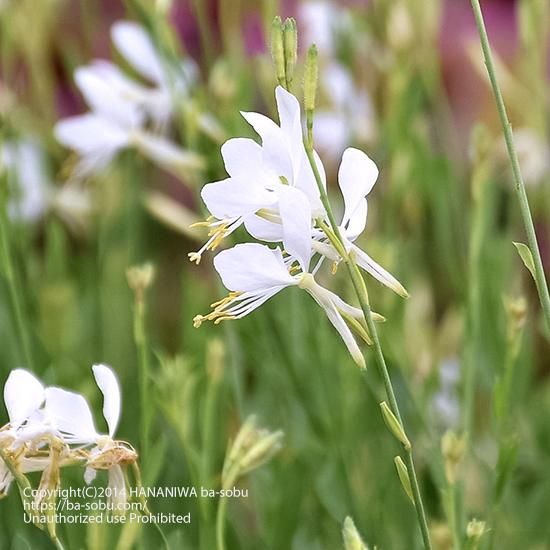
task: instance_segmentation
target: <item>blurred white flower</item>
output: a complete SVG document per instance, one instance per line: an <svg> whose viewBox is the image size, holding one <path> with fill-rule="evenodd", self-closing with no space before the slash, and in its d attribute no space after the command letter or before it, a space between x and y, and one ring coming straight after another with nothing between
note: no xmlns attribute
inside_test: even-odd
<svg viewBox="0 0 550 550"><path fill-rule="evenodd" d="M454 428L458 425L460 416L460 405L457 393L457 386L460 376L460 365L457 359L449 358L442 362L439 372L439 388L432 398L432 411L440 426L444 429L450 429Z"/></svg>
<svg viewBox="0 0 550 550"><path fill-rule="evenodd" d="M159 134L164 130L173 113L175 96L180 101L187 96L190 86L196 79L196 66L188 60L174 68L161 58L149 36L141 26L133 22L121 21L114 24L112 30L112 39L116 47L132 67L154 86L147 86L131 79L110 61L98 60L75 71L75 80L90 109L88 113L67 118L58 122L55 128L56 138L64 145L74 150L81 156L75 171L75 177L85 177L104 168L123 148L135 147L146 156L163 167L176 172L187 169L192 170L203 165L198 155L183 150Z"/></svg>
<svg viewBox="0 0 550 550"><path fill-rule="evenodd" d="M7 170L10 184L9 188L8 213L11 219L27 223L37 222L51 211L56 213L71 227L76 230L81 230L86 223L87 218L91 211L91 198L87 190L75 182L68 183L61 186L56 185L50 180L42 149L36 141L28 138L20 141L14 140L6 142L1 149L2 168Z"/></svg>
<svg viewBox="0 0 550 550"><path fill-rule="evenodd" d="M320 54L334 56L336 45L336 33L344 18L344 11L329 0L315 0L311 1L301 2L299 10L299 17L303 24L303 42L306 44L315 44Z"/></svg>
<svg viewBox="0 0 550 550"><path fill-rule="evenodd" d="M37 144L31 140L23 141L8 141L2 145L2 166L10 173L14 173L13 197L10 197L8 204L8 215L13 219L18 219L25 222L33 222L40 218L47 210L50 197L53 190L46 171L42 154Z"/></svg>
<svg viewBox="0 0 550 550"><path fill-rule="evenodd" d="M527 185L535 185L540 184L542 180L550 175L550 148L548 144L535 130L525 127L514 129L514 143L519 160L522 174L524 180ZM502 165L508 165L508 158L504 141L500 140L498 147L498 155Z"/></svg>
<svg viewBox="0 0 550 550"><path fill-rule="evenodd" d="M323 154L334 160L340 156L347 144L354 140L365 144L375 136L375 117L373 107L367 91L358 87L353 80L352 74L346 67L335 61L331 61L323 70L320 86L326 97L327 102L320 105L315 114L314 135L316 146Z"/></svg>

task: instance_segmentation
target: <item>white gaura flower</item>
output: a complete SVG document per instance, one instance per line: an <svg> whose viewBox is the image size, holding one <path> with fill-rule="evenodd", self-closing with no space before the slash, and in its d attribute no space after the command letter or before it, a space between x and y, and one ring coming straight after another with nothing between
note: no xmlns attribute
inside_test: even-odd
<svg viewBox="0 0 550 550"><path fill-rule="evenodd" d="M380 282L393 290L401 296L407 297L408 293L400 282L377 263L365 252L353 243L364 230L366 225L368 208L367 197L376 182L379 173L375 163L363 152L354 148L348 148L344 152L338 174L338 181L344 202L344 212L339 227L347 252L353 254L357 265L366 271ZM314 232L315 238L312 245L313 250L333 261L340 261L341 257L319 229ZM294 209L289 212L290 217L298 215L298 210Z"/></svg>
<svg viewBox="0 0 550 550"><path fill-rule="evenodd" d="M195 317L194 323L197 328L205 319L218 323L223 320L243 318L286 287L295 286L307 291L325 312L328 318L342 338L353 359L362 368L366 367L364 358L352 333L350 326L366 341L370 341L365 327L363 314L361 310L348 304L335 294L318 284L309 270L311 255L311 217L308 200L302 192L296 189L289 189L280 196L279 204L283 226L285 251L290 255L285 259L280 248L271 249L267 246L255 243L249 243L237 245L231 249L220 252L214 259L214 266L221 278L224 285L230 292L226 298L212 305L213 311L205 316L199 315ZM289 212L297 207L303 215L289 216ZM384 320L379 315L375 314L376 320Z"/></svg>
<svg viewBox="0 0 550 550"><path fill-rule="evenodd" d="M84 480L89 484L95 477L97 470L108 470L109 485L113 490L111 495L115 498L126 497L126 487L121 465L129 464L137 460L137 453L126 444L114 439L115 433L119 422L121 409L121 396L120 387L116 376L110 367L100 364L92 367L96 382L103 395L103 415L107 424L108 434L99 433L96 429L91 411L87 402L82 395L55 387L47 388L45 392L45 412L53 426L57 429L67 444L91 447Z"/></svg>
<svg viewBox="0 0 550 550"><path fill-rule="evenodd" d="M159 134L166 126L173 110L173 94L186 95L190 84L195 80L195 66L189 61L170 71L157 52L151 40L143 28L135 23L123 21L114 24L112 30L112 38L116 47L134 69L154 86L146 86L130 79L116 66L109 61L97 60L87 66L78 68L75 72L75 80L91 111L85 114L67 118L58 122L55 128L55 136L61 143L79 154L80 159L75 169L75 177L85 177L104 168L123 149L135 147L143 154L167 169L180 173L186 170L196 170L202 166L202 159L193 153L183 150ZM151 125L154 132L148 130Z"/></svg>
<svg viewBox="0 0 550 550"><path fill-rule="evenodd" d="M269 242L280 242L282 233L278 202L281 194L290 187L302 191L308 199L314 215L322 215L324 211L315 179L304 148L299 101L280 85L275 92L280 125L260 113L246 112L241 113L261 138L261 145L251 139L235 138L228 140L222 147L221 152L229 178L205 185L201 193L204 203L212 216L206 221L195 225L206 225L210 230L209 239L199 251L189 254L190 259L198 263L205 250L215 250L225 238L242 224L254 238ZM323 183L327 182L325 172L317 153L314 154Z"/></svg>
<svg viewBox="0 0 550 550"><path fill-rule="evenodd" d="M353 359L361 368L365 368L365 361L346 320L356 329L360 327L361 336L367 339L366 332L360 323L363 317L361 310L349 305L335 294L317 283L312 274L301 272L295 275L290 274L280 248L271 249L266 245L255 243L245 243L220 252L214 259L214 265L221 278L224 285L230 292L226 298L212 305L213 311L206 316L199 315L195 317L194 323L197 328L205 319L218 323L224 320L239 319L249 314L283 289L292 286L306 290L323 309L327 316L342 338Z"/></svg>

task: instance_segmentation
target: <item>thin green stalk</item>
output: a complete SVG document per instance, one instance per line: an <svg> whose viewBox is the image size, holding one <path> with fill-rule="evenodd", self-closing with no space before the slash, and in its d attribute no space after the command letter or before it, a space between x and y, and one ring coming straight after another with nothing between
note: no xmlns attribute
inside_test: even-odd
<svg viewBox="0 0 550 550"><path fill-rule="evenodd" d="M503 130L507 150L512 169L514 180L514 186L519 204L527 237L529 248L533 257L535 272L534 276L538 293L548 330L550 330L550 295L544 273L542 261L526 192L514 143L512 128L508 118L502 94L497 80L489 41L479 0L470 0L473 10L483 52L485 63Z"/></svg>
<svg viewBox="0 0 550 550"><path fill-rule="evenodd" d="M34 365L30 341L30 333L24 313L23 302L21 290L18 280L16 276L8 236L8 224L3 207L0 216L0 259L7 284L13 311L14 319L20 346L20 351L29 369L33 370Z"/></svg>
<svg viewBox="0 0 550 550"><path fill-rule="evenodd" d="M221 497L218 506L216 521L216 546L217 550L225 550L226 547L224 538L225 536L225 519L227 504L227 497Z"/></svg>
<svg viewBox="0 0 550 550"><path fill-rule="evenodd" d="M145 323L145 308L144 297L136 297L134 313L134 337L137 350L138 358L139 392L140 398L140 424L141 446L141 454L144 461L148 455L150 438L150 425L149 374L149 360L147 348L147 341Z"/></svg>
<svg viewBox="0 0 550 550"><path fill-rule="evenodd" d="M405 432L399 408L374 321L368 299L368 295L364 280L352 254L347 253L339 227L335 219L325 188L323 184L314 158L312 141L310 139L306 144L305 149L318 186L321 200L327 214L332 231L340 243L339 252L345 262L350 277L362 309L373 344L377 361L391 409ZM410 478L416 512L422 537L426 550L431 550L432 547L423 503L418 482L411 448L405 450L407 467Z"/></svg>
<svg viewBox="0 0 550 550"><path fill-rule="evenodd" d="M141 472L136 462L132 463L132 470L135 482L138 492L143 487L142 482ZM152 521L154 526L162 540L165 548L165 550L171 550L171 548L167 538L157 521ZM140 496L139 500L141 504L140 513L148 517L152 517L153 515L149 508L148 508L146 499L142 496ZM127 472L125 472L126 483L129 484L128 479Z"/></svg>

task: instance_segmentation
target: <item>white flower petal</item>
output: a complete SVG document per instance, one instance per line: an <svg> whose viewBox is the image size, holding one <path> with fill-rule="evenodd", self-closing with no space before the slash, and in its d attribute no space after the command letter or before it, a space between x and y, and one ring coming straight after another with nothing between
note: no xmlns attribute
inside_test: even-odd
<svg viewBox="0 0 550 550"><path fill-rule="evenodd" d="M121 406L121 392L118 380L112 369L106 365L102 364L96 364L92 368L96 382L104 397L103 410L103 414L109 429L109 436L113 438L119 422Z"/></svg>
<svg viewBox="0 0 550 550"><path fill-rule="evenodd" d="M292 184L294 180L294 169L292 157L290 153L290 145L281 129L277 124L267 117L261 114L252 112L241 112L242 115L258 134L262 141L262 157L267 169L271 171L279 177L287 178L287 182Z"/></svg>
<svg viewBox="0 0 550 550"><path fill-rule="evenodd" d="M301 121L300 104L296 97L279 85L275 90L277 107L279 115L281 130L286 138L295 169L295 177L298 166L300 157L303 153L304 149L303 140L303 135Z"/></svg>
<svg viewBox="0 0 550 550"><path fill-rule="evenodd" d="M215 217L221 220L248 215L256 212L262 208L267 208L274 204L277 199L275 194L264 189L247 180L229 178L224 180L208 184L204 186L201 192L201 196L210 213Z"/></svg>
<svg viewBox="0 0 550 550"><path fill-rule="evenodd" d="M11 371L5 384L4 389L4 400L10 421L15 427L23 422L43 404L45 396L43 385L35 376L28 371L23 369L16 369Z"/></svg>
<svg viewBox="0 0 550 550"><path fill-rule="evenodd" d="M279 242L283 240L283 230L281 222L271 221L255 215L245 218L245 227L249 234L255 239L267 242Z"/></svg>
<svg viewBox="0 0 550 550"><path fill-rule="evenodd" d="M94 443L99 436L96 430L91 412L88 404L82 395L55 387L48 387L45 392L46 396L45 411L47 417L52 424L63 436L67 443L84 444Z"/></svg>
<svg viewBox="0 0 550 550"><path fill-rule="evenodd" d="M360 200L359 204L357 206L353 215L349 220L347 226L343 228L346 236L350 241L354 241L364 230L367 222L368 206L367 199L365 198Z"/></svg>
<svg viewBox="0 0 550 550"><path fill-rule="evenodd" d="M356 364L361 368L365 368L366 366L364 357L353 335L336 306L333 300L334 294L315 282L311 275L307 274L302 281L300 286L306 290L324 310L329 320L338 332Z"/></svg>
<svg viewBox="0 0 550 550"><path fill-rule="evenodd" d="M220 252L214 259L214 267L219 274L225 287L230 291L243 292L256 291L278 287L284 287L297 283L287 270L280 249L271 249L267 246L255 243L246 243L237 245L231 249Z"/></svg>
<svg viewBox="0 0 550 550"><path fill-rule="evenodd" d="M303 272L308 272L311 255L311 207L308 199L305 194L298 189L286 186L286 188L279 193L279 209L281 217L283 229L283 241L285 249L289 254L297 259L301 267Z"/></svg>
<svg viewBox="0 0 550 550"><path fill-rule="evenodd" d="M232 177L237 178L257 178L263 171L262 147L252 139L244 138L232 138L225 142L221 148L221 152L227 173Z"/></svg>
<svg viewBox="0 0 550 550"><path fill-rule="evenodd" d="M401 296L405 298L409 296L409 294L400 282L376 262L361 249L355 245L347 242L345 247L354 252L357 265L366 271L380 282Z"/></svg>
<svg viewBox="0 0 550 550"><path fill-rule="evenodd" d="M151 39L143 27L136 23L127 21L118 21L112 26L111 35L113 42L118 50L135 69L145 77L155 83L160 84L164 83L165 79L164 73L161 61Z"/></svg>
<svg viewBox="0 0 550 550"><path fill-rule="evenodd" d="M363 152L354 148L349 148L344 151L338 175L338 180L344 200L344 214L341 225L345 226L354 215L361 202L371 190L377 180L378 174L378 169L373 161Z"/></svg>

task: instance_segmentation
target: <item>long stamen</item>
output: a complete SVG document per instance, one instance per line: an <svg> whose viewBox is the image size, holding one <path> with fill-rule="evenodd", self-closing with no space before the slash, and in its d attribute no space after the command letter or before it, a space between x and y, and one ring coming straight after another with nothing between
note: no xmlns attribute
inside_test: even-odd
<svg viewBox="0 0 550 550"><path fill-rule="evenodd" d="M208 233L209 240L197 251L188 253L189 260L199 265L202 255L205 251L209 250L213 251L217 249L225 238L241 225L243 220L242 217L225 220L218 220L211 215L207 220L195 223L190 227L209 227L210 229Z"/></svg>

